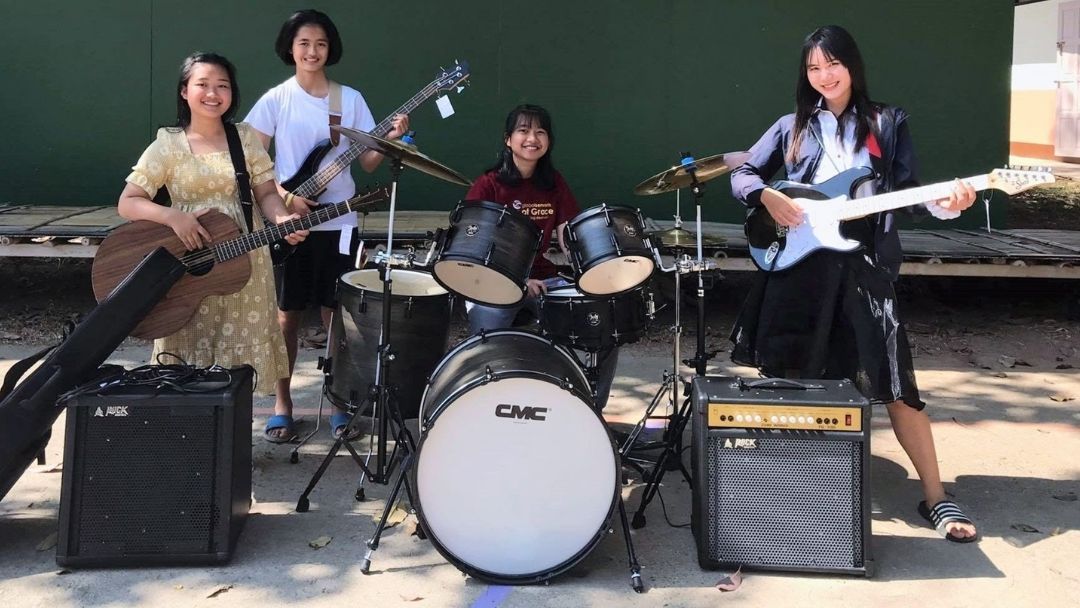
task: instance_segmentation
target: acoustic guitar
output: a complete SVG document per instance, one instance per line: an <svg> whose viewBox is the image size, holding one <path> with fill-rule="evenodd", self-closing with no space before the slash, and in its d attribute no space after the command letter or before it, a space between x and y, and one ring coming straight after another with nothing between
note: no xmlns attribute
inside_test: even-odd
<svg viewBox="0 0 1080 608"><path fill-rule="evenodd" d="M367 208L389 198L389 188L383 187L337 204L322 206L302 217L243 235L234 220L214 209L200 217L199 221L211 235L211 245L194 251L188 251L170 227L146 220L134 221L116 228L100 245L93 262L91 279L95 297L99 303L113 292L140 262L153 251L162 247L182 262L187 271L129 335L147 339L169 336L182 328L193 316L200 302L207 296L232 294L243 288L251 277L251 263L247 253L281 239L297 230L305 230L343 215Z"/></svg>
<svg viewBox="0 0 1080 608"><path fill-rule="evenodd" d="M803 222L792 228L778 226L764 207L754 208L749 212L744 226L752 260L759 269L769 272L785 270L794 266L812 253L821 249L848 252L861 248L872 239L872 231L860 219L873 214L948 198L955 185L954 180L861 198L854 198L859 185L874 178L872 168L853 168L845 171L820 184L812 185L788 181L778 181L770 186L796 201L803 209ZM961 179L977 190L996 189L1012 194L1055 181L1054 175L1046 169L1024 170L1007 168L994 170L986 174Z"/></svg>
<svg viewBox="0 0 1080 608"><path fill-rule="evenodd" d="M284 189L298 196L312 200L324 192L331 181L368 149L362 144L353 141L345 151L320 169L320 165L334 146L329 138L321 141L311 150L294 175L281 183ZM470 75L468 62L456 60L451 69L441 69L432 81L374 127L370 133L382 137L392 129L394 115L408 114L436 94L456 90L459 94L464 88ZM282 240L271 244L271 254L274 265L281 265L291 254L294 247Z"/></svg>

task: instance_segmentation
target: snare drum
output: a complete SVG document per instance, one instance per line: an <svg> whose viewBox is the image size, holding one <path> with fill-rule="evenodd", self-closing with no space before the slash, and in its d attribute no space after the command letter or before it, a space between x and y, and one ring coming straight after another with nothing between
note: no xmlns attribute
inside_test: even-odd
<svg viewBox="0 0 1080 608"><path fill-rule="evenodd" d="M541 230L532 220L508 206L488 201L465 201L459 204L450 215L450 226L442 239L433 272L435 279L446 288L470 300L497 307L507 307L519 304L525 297L527 280L540 244Z"/></svg>
<svg viewBox="0 0 1080 608"><path fill-rule="evenodd" d="M557 343L587 351L596 352L620 345L636 342L645 328L647 318L644 288L638 288L622 294L598 297L585 295L572 285L551 289L539 299L539 320L545 335Z"/></svg>
<svg viewBox="0 0 1080 608"><path fill-rule="evenodd" d="M651 243L645 233L644 222L639 210L628 207L602 205L585 210L567 224L567 246L578 287L584 293L592 295L608 295L625 292L638 287L650 277L655 267Z"/></svg>
<svg viewBox="0 0 1080 608"><path fill-rule="evenodd" d="M417 513L435 548L457 568L475 577L501 584L541 582L562 573L584 558L604 535L618 496L618 460L605 424L593 407L587 377L568 350L534 334L515 330L497 330L466 339L445 356L432 375L424 395L421 416L423 434L418 446L416 465Z"/></svg>
<svg viewBox="0 0 1080 608"><path fill-rule="evenodd" d="M396 393L398 408L405 419L417 418L423 389L423 380L428 377L443 355L448 340L452 304L448 293L428 273L412 270L393 269L391 273L391 311L390 342L396 355L387 382L397 387ZM330 363L324 392L333 404L344 409L353 409L365 402L376 379L375 371L383 314L383 284L376 269L347 272L338 281L338 307L332 320L327 350Z"/></svg>

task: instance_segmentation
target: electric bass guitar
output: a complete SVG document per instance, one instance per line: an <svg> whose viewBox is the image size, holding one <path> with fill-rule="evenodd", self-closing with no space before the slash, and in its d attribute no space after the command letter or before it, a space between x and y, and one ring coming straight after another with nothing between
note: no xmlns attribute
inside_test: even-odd
<svg viewBox="0 0 1080 608"><path fill-rule="evenodd" d="M298 196L313 200L323 192L331 181L344 170L368 148L364 145L354 142L339 156L320 169L320 165L326 156L334 147L330 139L324 139L315 146L292 177L282 182L282 187ZM433 96L441 92L455 91L459 93L464 89L470 75L468 63L464 61L456 61L452 69L442 69L431 82L383 120L370 133L382 137L391 130L394 116L398 114L407 114ZM271 245L271 253L274 264L279 265L292 254L294 247L282 240Z"/></svg>
<svg viewBox="0 0 1080 608"><path fill-rule="evenodd" d="M752 260L763 271L782 271L792 267L817 250L824 249L846 252L857 250L872 239L867 223L858 219L873 214L948 198L955 186L954 180L861 198L853 198L861 184L874 177L871 168L854 168L843 172L820 184L811 185L788 181L776 181L771 187L796 201L803 209L803 221L796 227L779 227L764 207L754 208L749 212L744 226ZM961 179L976 190L997 189L1011 195L1041 185L1054 182L1055 178L1048 169L1020 170L1007 168L994 170L987 174Z"/></svg>
<svg viewBox="0 0 1080 608"><path fill-rule="evenodd" d="M211 245L194 251L188 251L170 227L146 220L130 222L115 229L102 241L94 258L91 277L95 298L100 302L110 295L145 257L160 247L165 248L185 266L187 273L178 280L161 300L131 332L132 336L149 339L171 335L183 327L193 316L200 302L207 296L232 294L243 288L251 277L251 263L247 253L281 239L293 232L304 230L346 214L367 208L389 198L389 188L381 188L333 205L324 205L302 217L243 235L236 223L224 213L213 210L200 217L199 221L211 235Z"/></svg>

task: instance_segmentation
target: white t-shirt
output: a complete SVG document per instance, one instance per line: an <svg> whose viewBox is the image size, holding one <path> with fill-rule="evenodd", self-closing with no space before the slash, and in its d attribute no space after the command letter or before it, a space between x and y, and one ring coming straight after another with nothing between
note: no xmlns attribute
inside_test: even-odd
<svg viewBox="0 0 1080 608"><path fill-rule="evenodd" d="M275 156L275 173L279 183L292 178L318 142L330 138L329 123L329 98L311 96L292 77L268 91L257 101L244 120L260 132L274 138ZM355 89L342 85L342 126L370 132L376 124L363 96ZM328 184L327 189L317 198L318 202L333 203L344 201L355 194L355 183L349 170L343 170ZM356 226L356 214L349 214L312 228L316 230L337 230ZM328 152L320 164L320 168L337 158L348 148L353 141L342 135L338 145Z"/></svg>

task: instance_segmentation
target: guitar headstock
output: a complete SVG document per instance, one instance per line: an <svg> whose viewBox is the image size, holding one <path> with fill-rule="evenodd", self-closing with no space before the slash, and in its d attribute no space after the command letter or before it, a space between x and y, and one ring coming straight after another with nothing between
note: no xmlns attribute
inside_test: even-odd
<svg viewBox="0 0 1080 608"><path fill-rule="evenodd" d="M455 90L460 93L468 83L468 79L470 75L468 62L455 60L454 64L450 69L440 68L440 72L435 77L433 84L437 90L447 92Z"/></svg>
<svg viewBox="0 0 1080 608"><path fill-rule="evenodd" d="M354 211L362 211L366 208L375 206L378 203L389 199L391 195L391 190L389 186L381 186L377 185L373 187L368 187L364 192L357 195L347 201L349 208Z"/></svg>
<svg viewBox="0 0 1080 608"><path fill-rule="evenodd" d="M1049 167L1020 167L1008 166L1002 169L996 169L991 171L988 178L989 187L1003 191L1010 195L1024 191L1034 187L1055 182L1055 177Z"/></svg>

